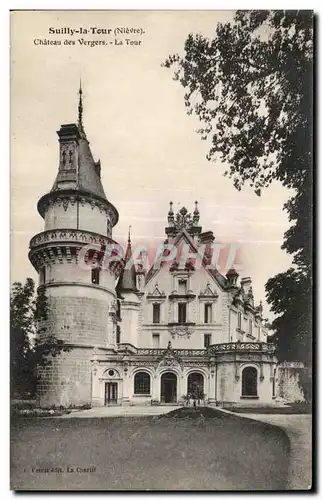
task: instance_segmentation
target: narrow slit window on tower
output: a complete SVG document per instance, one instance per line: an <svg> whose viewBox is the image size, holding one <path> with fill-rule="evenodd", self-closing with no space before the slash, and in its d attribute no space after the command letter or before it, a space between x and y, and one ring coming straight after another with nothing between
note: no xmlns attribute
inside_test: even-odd
<svg viewBox="0 0 323 500"><path fill-rule="evenodd" d="M160 304L158 303L154 303L153 306L153 323L160 323Z"/></svg>
<svg viewBox="0 0 323 500"><path fill-rule="evenodd" d="M121 340L121 332L120 325L117 325L116 328L116 344L119 344Z"/></svg>
<svg viewBox="0 0 323 500"><path fill-rule="evenodd" d="M252 335L252 321L253 320L249 319L249 334Z"/></svg>
<svg viewBox="0 0 323 500"><path fill-rule="evenodd" d="M117 300L117 312L116 314L118 319L120 320L121 318L121 305L120 300Z"/></svg>
<svg viewBox="0 0 323 500"><path fill-rule="evenodd" d="M186 303L179 303L178 306L178 323L182 324L186 323Z"/></svg>
<svg viewBox="0 0 323 500"><path fill-rule="evenodd" d="M212 321L212 304L205 304L204 309L204 323L211 323Z"/></svg>
<svg viewBox="0 0 323 500"><path fill-rule="evenodd" d="M44 265L41 269L40 274L40 283L41 285L46 283L46 268Z"/></svg>
<svg viewBox="0 0 323 500"><path fill-rule="evenodd" d="M92 284L97 284L97 286L100 282L100 268L98 267L91 269L91 280Z"/></svg>
<svg viewBox="0 0 323 500"><path fill-rule="evenodd" d="M242 324L242 316L241 312L238 312L238 329L241 330Z"/></svg>

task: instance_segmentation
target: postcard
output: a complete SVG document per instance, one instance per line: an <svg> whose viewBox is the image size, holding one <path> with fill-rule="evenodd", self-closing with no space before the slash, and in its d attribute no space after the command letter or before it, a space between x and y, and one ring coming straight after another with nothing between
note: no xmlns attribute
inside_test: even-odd
<svg viewBox="0 0 323 500"><path fill-rule="evenodd" d="M18 491L279 491L312 489L312 364L313 102L313 11L217 11L19 10L11 12L11 274L10 327L11 489Z"/></svg>

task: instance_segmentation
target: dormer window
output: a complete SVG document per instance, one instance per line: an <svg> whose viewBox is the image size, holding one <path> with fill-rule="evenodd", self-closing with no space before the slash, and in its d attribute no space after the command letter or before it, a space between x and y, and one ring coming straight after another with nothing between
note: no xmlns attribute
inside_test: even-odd
<svg viewBox="0 0 323 500"><path fill-rule="evenodd" d="M178 323L180 324L182 324L186 323L186 303L179 303L178 306Z"/></svg>
<svg viewBox="0 0 323 500"><path fill-rule="evenodd" d="M212 321L212 304L205 304L204 307L204 323L211 323Z"/></svg>
<svg viewBox="0 0 323 500"><path fill-rule="evenodd" d="M181 295L186 295L187 293L187 281L185 280L179 280L178 283L178 294Z"/></svg>
<svg viewBox="0 0 323 500"><path fill-rule="evenodd" d="M153 323L160 323L160 304L158 303L154 303L153 306Z"/></svg>

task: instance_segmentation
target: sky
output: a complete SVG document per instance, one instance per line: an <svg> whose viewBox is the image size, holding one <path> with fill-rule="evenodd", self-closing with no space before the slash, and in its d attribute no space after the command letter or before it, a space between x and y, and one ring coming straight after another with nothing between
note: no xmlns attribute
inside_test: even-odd
<svg viewBox="0 0 323 500"><path fill-rule="evenodd" d="M258 198L248 186L239 192L234 188L231 180L222 176L227 167L219 161L206 161L207 145L196 132L200 124L195 117L186 115L183 88L172 77L172 70L160 66L170 53L183 53L184 42L189 33L200 33L211 38L218 22L232 20L233 11L39 11L21 12L11 13L11 281L22 281L29 276L36 279L37 275L28 259L29 241L33 235L43 230L43 221L36 209L38 199L51 189L58 169L58 138L56 133L61 124L76 122L79 80L81 76L84 95L84 125L95 159L101 159L103 185L108 198L119 210L119 221L113 231L113 238L123 243L131 224L133 242L164 240L169 200L174 202L174 212L184 205L193 212L195 199L199 202L200 220L203 230L213 230L217 242L239 242L243 253L243 276L251 276L256 302L263 300L265 317L271 317L265 298L265 283L271 277L289 267L292 259L281 248L284 233L289 227L287 216L281 208L292 192L274 183ZM92 28L107 30L107 34L70 34L71 29ZM144 34L114 34L115 27L143 29ZM78 39L107 41L107 45L87 46L79 44ZM60 40L62 45L42 45L37 40ZM49 34L49 28L68 31L68 34ZM127 45L126 39L140 41L140 45ZM76 41L66 46L63 40ZM116 45L115 39L124 43Z"/></svg>

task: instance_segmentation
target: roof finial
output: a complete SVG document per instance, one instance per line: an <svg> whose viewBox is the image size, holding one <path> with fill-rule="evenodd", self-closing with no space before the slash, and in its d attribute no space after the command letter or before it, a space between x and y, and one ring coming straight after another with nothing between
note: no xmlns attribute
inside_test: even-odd
<svg viewBox="0 0 323 500"><path fill-rule="evenodd" d="M195 208L193 214L193 224L196 226L198 226L200 215L198 208L198 203L199 202L195 201Z"/></svg>
<svg viewBox="0 0 323 500"><path fill-rule="evenodd" d="M131 239L130 235L131 229L131 225L129 225L128 234L128 244L131 244Z"/></svg>
<svg viewBox="0 0 323 500"><path fill-rule="evenodd" d="M83 95L81 79L80 77L80 81L79 94L78 115L78 126L81 132L84 132L83 125L83 104L82 93Z"/></svg>
<svg viewBox="0 0 323 500"><path fill-rule="evenodd" d="M169 226L173 226L174 224L174 217L173 206L173 202L171 201L170 200L169 205L168 220Z"/></svg>

